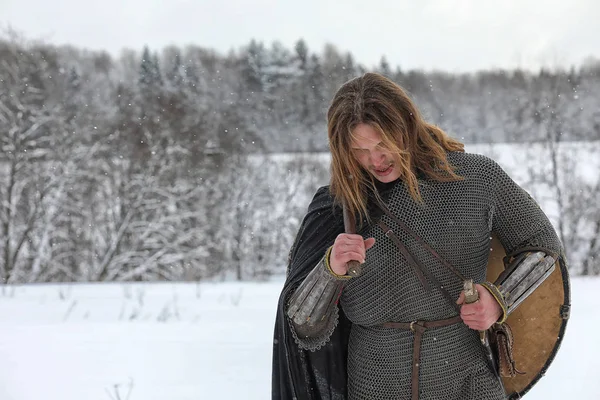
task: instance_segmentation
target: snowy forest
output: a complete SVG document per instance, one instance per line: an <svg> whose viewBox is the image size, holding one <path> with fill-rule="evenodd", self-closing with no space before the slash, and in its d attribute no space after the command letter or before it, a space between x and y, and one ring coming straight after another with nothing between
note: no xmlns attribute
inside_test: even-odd
<svg viewBox="0 0 600 400"><path fill-rule="evenodd" d="M574 274L599 275L600 243L600 178L589 182L562 179L573 165L560 156L561 143L597 143L600 139L600 59L564 70L547 68L539 71L499 70L460 74L437 71L405 70L382 59L378 66L368 69L347 52L330 45L316 51L299 39L293 48L254 41L227 54L196 46L126 50L118 58L105 53L29 41L15 34L6 34L0 37L0 283L238 279L264 279L285 270L287 253L315 188L328 182L327 158L314 155L327 152L325 114L330 100L340 84L369 70L383 73L407 89L429 120L468 144L517 143L522 147L543 146L550 156L535 177L552 192L560 217L556 225L568 253L576 255Z"/></svg>

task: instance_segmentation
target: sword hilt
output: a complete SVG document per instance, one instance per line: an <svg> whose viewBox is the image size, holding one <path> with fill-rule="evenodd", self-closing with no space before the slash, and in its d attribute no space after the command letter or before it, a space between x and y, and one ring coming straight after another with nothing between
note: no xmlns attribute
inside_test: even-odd
<svg viewBox="0 0 600 400"><path fill-rule="evenodd" d="M348 268L347 272L349 276L355 277L360 276L362 272L362 267L360 263L360 262L353 260L347 263Z"/></svg>
<svg viewBox="0 0 600 400"><path fill-rule="evenodd" d="M478 292L475 287L472 279L469 279L464 281L463 285L463 289L465 298L465 302L466 304L470 304L475 303L478 299L479 301L479 296Z"/></svg>

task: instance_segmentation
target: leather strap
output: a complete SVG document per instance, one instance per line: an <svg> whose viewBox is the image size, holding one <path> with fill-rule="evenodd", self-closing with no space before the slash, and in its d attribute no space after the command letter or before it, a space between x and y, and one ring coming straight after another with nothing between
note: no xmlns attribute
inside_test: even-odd
<svg viewBox="0 0 600 400"><path fill-rule="evenodd" d="M418 400L419 396L419 379L420 357L420 351L423 333L428 329L447 326L462 322L461 316L456 316L448 319L429 321L414 321L409 323L403 322L388 322L381 324L385 328L390 328L406 330L410 330L414 332L413 352L412 365L411 382L412 400Z"/></svg>
<svg viewBox="0 0 600 400"><path fill-rule="evenodd" d="M427 280L424 275L424 268L421 263L417 261L390 228L381 220L377 223L383 231L387 237L391 239L405 258L410 266L412 266L419 280L423 286L427 291L431 291Z"/></svg>
<svg viewBox="0 0 600 400"><path fill-rule="evenodd" d="M393 230L386 225L381 219L378 223L379 227L384 231L386 236L392 240L406 259L407 261L413 268L424 288L428 291L430 291L428 281L435 285L451 307L453 307L460 314L460 306L453 300L451 295L427 268L413 257L410 252L393 231Z"/></svg>
<svg viewBox="0 0 600 400"><path fill-rule="evenodd" d="M397 224L404 231L411 236L427 250L462 281L464 282L466 278L464 275L448 262L434 249L422 238L418 235L403 222L394 214L390 211L386 204L382 202L378 202L379 207L383 210L385 214Z"/></svg>

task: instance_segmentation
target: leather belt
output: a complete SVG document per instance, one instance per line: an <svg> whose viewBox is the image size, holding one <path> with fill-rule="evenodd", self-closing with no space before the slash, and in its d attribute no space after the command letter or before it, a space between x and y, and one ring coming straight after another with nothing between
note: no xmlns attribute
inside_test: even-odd
<svg viewBox="0 0 600 400"><path fill-rule="evenodd" d="M414 332L412 371L411 380L412 400L418 400L419 396L419 377L420 355L420 350L423 333L428 329L433 328L437 328L452 325L463 321L460 316L457 316L452 318L440 320L428 321L423 321L419 320L411 322L387 322L380 325L386 328L390 328L406 330L410 330Z"/></svg>

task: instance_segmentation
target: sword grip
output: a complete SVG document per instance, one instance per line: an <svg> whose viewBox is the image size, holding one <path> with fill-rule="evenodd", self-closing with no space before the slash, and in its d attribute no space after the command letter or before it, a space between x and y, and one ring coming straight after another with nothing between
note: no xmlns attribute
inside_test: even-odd
<svg viewBox="0 0 600 400"><path fill-rule="evenodd" d="M465 297L465 304L471 304L479 300L479 293L475 287L472 279L469 279L464 282L463 286ZM486 342L486 331L479 331L480 340L484 345Z"/></svg>
<svg viewBox="0 0 600 400"><path fill-rule="evenodd" d="M343 213L344 227L345 233L353 234L356 233L356 227L354 217L349 211L345 202L343 205ZM362 267L359 261L354 260L347 263L347 274L353 277L357 277L361 275L362 271Z"/></svg>

